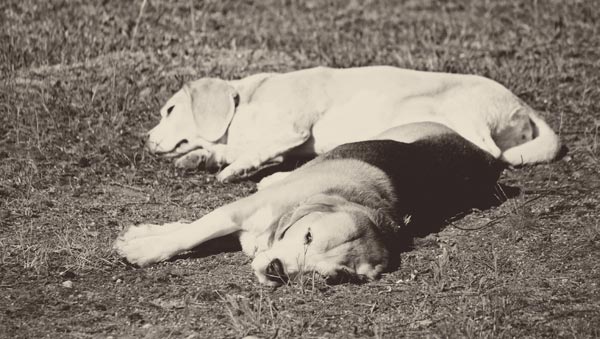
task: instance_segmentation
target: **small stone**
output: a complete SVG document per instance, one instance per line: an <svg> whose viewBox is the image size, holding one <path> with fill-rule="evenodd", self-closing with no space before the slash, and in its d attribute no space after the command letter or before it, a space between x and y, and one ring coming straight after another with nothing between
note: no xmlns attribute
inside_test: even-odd
<svg viewBox="0 0 600 339"><path fill-rule="evenodd" d="M73 286L73 282L71 280L67 280L62 283L62 284L63 287L68 288L72 288Z"/></svg>

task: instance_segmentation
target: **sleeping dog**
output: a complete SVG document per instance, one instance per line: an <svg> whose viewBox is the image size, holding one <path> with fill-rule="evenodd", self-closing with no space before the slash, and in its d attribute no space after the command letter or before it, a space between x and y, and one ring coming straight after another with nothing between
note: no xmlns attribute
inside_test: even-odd
<svg viewBox="0 0 600 339"><path fill-rule="evenodd" d="M146 146L149 151L169 157L179 157L176 162L177 167L192 168L199 166L224 168L216 177L224 182L241 176L268 163L278 163L289 157L318 155L344 143L369 140L392 126L427 121L444 124L496 158L500 158L513 165L518 165L552 160L558 152L560 144L557 135L534 110L497 82L478 76L417 71L385 66L338 69L321 67L286 73L263 73L232 81L206 78L187 83L161 108L161 122L149 132Z"/></svg>
<svg viewBox="0 0 600 339"><path fill-rule="evenodd" d="M259 282L271 285L277 285L301 272L318 272L330 281L374 279L390 267L398 252L399 237L406 229L424 222L441 222L459 212L474 206L482 199L491 195L505 164L444 126L431 123L418 123L398 127L386 133L385 137L401 140L404 136L419 135L414 143L405 143L392 140L375 140L344 144L314 159L285 177L249 196L216 209L192 223L177 222L164 225L147 224L129 227L115 242L116 251L131 263L143 266L166 260L180 253L191 249L211 239L234 233L238 235L243 251L254 258L252 265Z"/></svg>

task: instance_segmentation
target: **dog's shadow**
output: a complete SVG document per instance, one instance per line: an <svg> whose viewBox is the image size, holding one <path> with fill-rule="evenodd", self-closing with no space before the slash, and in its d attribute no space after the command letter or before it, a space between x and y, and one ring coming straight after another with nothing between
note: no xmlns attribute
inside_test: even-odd
<svg viewBox="0 0 600 339"><path fill-rule="evenodd" d="M461 203L460 194L457 192L456 204L450 204L446 206L428 206L425 212L412 215L410 221L397 233L396 242L392 249L393 253L392 257L393 261L390 263L388 272L392 272L398 269L401 263L400 261L401 253L410 251L415 248L414 239L421 238L439 232L449 225L463 218L477 210L485 210L499 206L509 199L516 197L521 194L521 188L510 186L503 184L497 184L493 192L479 196L475 199L472 199L470 203Z"/></svg>
<svg viewBox="0 0 600 339"><path fill-rule="evenodd" d="M286 156L281 164L280 162L273 163L267 163L263 165L258 169L248 174L243 178L250 180L254 182L258 182L263 178L279 172L288 172L293 171L316 157L312 155L306 155L304 156Z"/></svg>
<svg viewBox="0 0 600 339"><path fill-rule="evenodd" d="M224 236L207 241L195 247L189 251L175 256L169 259L168 261L175 261L180 259L203 258L223 253L228 253L241 251L241 247L237 235L233 234L229 234Z"/></svg>

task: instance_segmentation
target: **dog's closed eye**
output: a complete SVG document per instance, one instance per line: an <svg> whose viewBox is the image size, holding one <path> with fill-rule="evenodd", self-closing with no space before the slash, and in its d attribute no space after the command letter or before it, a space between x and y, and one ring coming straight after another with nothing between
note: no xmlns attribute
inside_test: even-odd
<svg viewBox="0 0 600 339"><path fill-rule="evenodd" d="M305 234L304 239L304 243L305 245L309 245L312 241L313 240L312 235L310 231L310 230Z"/></svg>
<svg viewBox="0 0 600 339"><path fill-rule="evenodd" d="M167 116L171 113L174 108L174 104L172 107L171 105L168 109L167 107L166 113L167 111Z"/></svg>

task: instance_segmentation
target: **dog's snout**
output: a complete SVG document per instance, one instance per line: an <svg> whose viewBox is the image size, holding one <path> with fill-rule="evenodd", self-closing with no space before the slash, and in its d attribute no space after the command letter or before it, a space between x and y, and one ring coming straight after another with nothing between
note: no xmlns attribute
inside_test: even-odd
<svg viewBox="0 0 600 339"><path fill-rule="evenodd" d="M287 282L288 278L285 273L284 270L282 262L278 259L276 258L271 261L267 266L266 271L266 277L271 281L279 282L283 282L283 283Z"/></svg>

